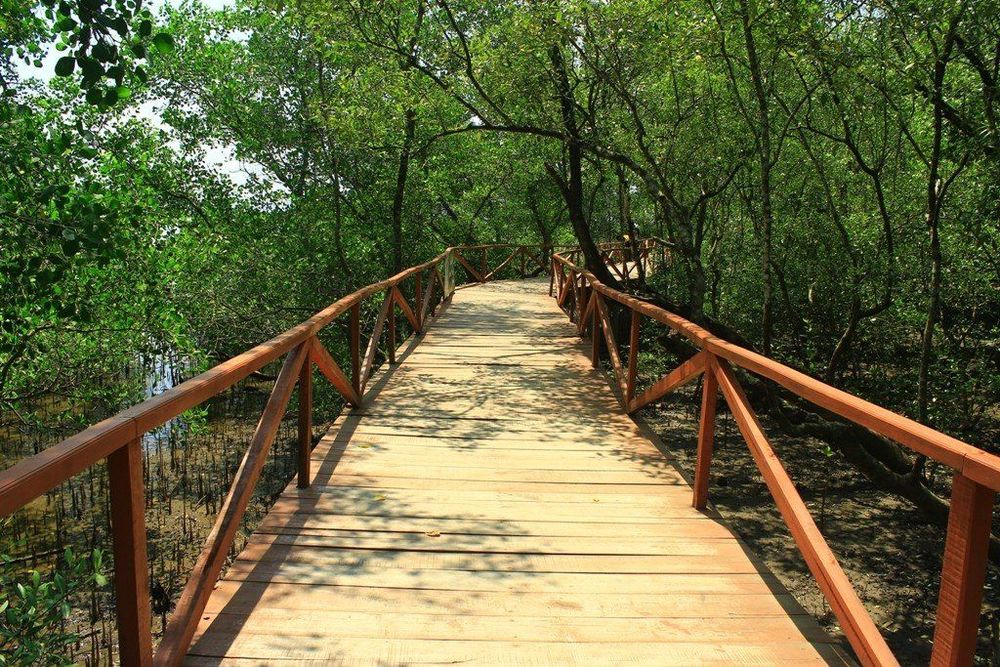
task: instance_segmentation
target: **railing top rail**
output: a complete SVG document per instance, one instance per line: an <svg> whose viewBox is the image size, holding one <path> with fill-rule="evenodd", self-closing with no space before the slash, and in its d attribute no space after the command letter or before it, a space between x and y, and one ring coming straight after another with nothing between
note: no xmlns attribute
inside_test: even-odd
<svg viewBox="0 0 1000 667"><path fill-rule="evenodd" d="M449 248L433 259L405 270L385 280L369 285L343 297L306 320L274 337L186 381L88 428L0 472L0 516L6 516L65 480L93 465L120 447L228 388L273 361L316 333L357 303L376 293L393 287L410 277L440 263L453 249Z"/></svg>
<svg viewBox="0 0 1000 667"><path fill-rule="evenodd" d="M371 284L343 297L306 320L268 340L160 394L135 405L64 440L0 472L0 516L6 516L78 473L93 465L127 443L230 387L284 354L325 327L360 302L374 294L395 287L407 279L439 264L454 251L500 248L543 248L540 244L483 244L472 246L452 246L427 262L408 268L385 280Z"/></svg>
<svg viewBox="0 0 1000 667"><path fill-rule="evenodd" d="M719 338L699 325L646 301L604 285L590 272L558 253L553 255L553 260L567 269L586 278L590 287L602 295L667 326L689 339L695 346L727 360L736 365L773 381L795 394L821 407L959 471L976 482L994 490L1000 490L1000 457L818 380L779 362Z"/></svg>

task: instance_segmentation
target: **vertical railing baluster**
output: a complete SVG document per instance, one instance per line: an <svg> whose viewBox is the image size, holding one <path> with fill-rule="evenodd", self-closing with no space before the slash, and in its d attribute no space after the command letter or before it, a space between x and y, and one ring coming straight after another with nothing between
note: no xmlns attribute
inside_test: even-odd
<svg viewBox="0 0 1000 667"><path fill-rule="evenodd" d="M298 408L298 463L297 488L306 488L310 486L311 474L312 424L313 389L312 383L313 377L313 366L311 358L308 355L300 370L299 383Z"/></svg>
<svg viewBox="0 0 1000 667"><path fill-rule="evenodd" d="M975 482L958 471L953 478L953 483L931 661L932 667L971 665L975 654L990 537L994 491Z"/></svg>
<svg viewBox="0 0 1000 667"><path fill-rule="evenodd" d="M712 357L709 356L703 377L703 388L697 450L696 466L693 489L693 506L698 510L706 509L710 477L711 460L713 455L715 426L718 395L718 382Z"/></svg>
<svg viewBox="0 0 1000 667"><path fill-rule="evenodd" d="M107 458L110 492L114 566L114 581L118 627L120 662L124 665L150 665L152 660L151 614L145 520L145 504L141 437L113 451Z"/></svg>
<svg viewBox="0 0 1000 667"><path fill-rule="evenodd" d="M636 310L632 310L630 326L629 355L626 379L626 394L625 398L626 410L634 397L637 371L637 360L640 338L640 332L641 314Z"/></svg>
<svg viewBox="0 0 1000 667"><path fill-rule="evenodd" d="M350 328L349 332L352 375L352 385L356 393L360 396L361 392L361 379L360 374L361 370L360 349L360 301L351 306L350 315Z"/></svg>
<svg viewBox="0 0 1000 667"><path fill-rule="evenodd" d="M481 282L485 282L486 277L489 273L488 268L488 250L485 246L482 248L481 265L481 274L482 278Z"/></svg>

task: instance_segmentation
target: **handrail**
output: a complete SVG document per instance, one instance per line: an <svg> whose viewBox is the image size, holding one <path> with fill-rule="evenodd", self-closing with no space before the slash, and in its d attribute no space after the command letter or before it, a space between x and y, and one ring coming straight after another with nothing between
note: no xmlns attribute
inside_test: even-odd
<svg viewBox="0 0 1000 667"><path fill-rule="evenodd" d="M472 279L480 283L487 282L492 279L502 270L509 265L516 259L520 258L519 275L523 279L527 274L526 260L532 260L542 272L546 272L548 268L541 258L528 252L528 247L535 247L548 254L552 249L544 246L530 246L514 244L493 244L491 245L472 245L453 248L454 257L467 272ZM488 251L493 249L514 249L511 253L491 271L488 266ZM480 251L480 262L477 268L465 255L471 251Z"/></svg>
<svg viewBox="0 0 1000 667"><path fill-rule="evenodd" d="M584 335L590 328L593 367L599 367L601 340L605 343L624 407L631 413L704 373L693 499L693 506L703 510L707 502L717 397L720 389L785 522L859 659L866 665L898 664L813 520L778 457L770 445L734 371L734 366L771 380L812 403L955 469L931 665L970 665L974 656L981 606L995 492L1000 490L1000 458L851 394L835 388L776 361L719 338L698 325L664 309L601 283L593 274L559 253L553 255L550 291ZM636 361L642 315L667 326L689 340L700 352L636 397ZM627 367L623 367L604 299L615 301L631 311L630 343Z"/></svg>
<svg viewBox="0 0 1000 667"><path fill-rule="evenodd" d="M103 459L108 459L119 649L122 665L177 665L182 661L213 586L220 573L296 384L300 387L297 484L306 488L310 482L309 454L311 447L312 367L316 367L350 406L361 407L366 384L371 377L377 345L384 328L388 327L388 361L395 362L397 308L419 335L425 331L436 304L450 299L455 290L454 261L462 259L462 251L517 248L507 260L491 271L484 260L480 282L487 282L517 257L521 257L521 277L525 275L525 260L534 259L544 272L548 267L523 245L501 244L467 247L451 247L434 258L343 297L310 318L267 341L184 382L84 430L0 472L0 517L10 514ZM246 453L219 514L154 657L152 649L141 444L142 435L229 388L284 355L283 365ZM346 375L316 336L321 330L346 312L350 318L351 378ZM360 306L365 299L384 292L384 299L365 351L361 349ZM403 294L400 285L412 277L414 284L412 307ZM535 246L548 255L549 248ZM424 272L430 278L423 287Z"/></svg>

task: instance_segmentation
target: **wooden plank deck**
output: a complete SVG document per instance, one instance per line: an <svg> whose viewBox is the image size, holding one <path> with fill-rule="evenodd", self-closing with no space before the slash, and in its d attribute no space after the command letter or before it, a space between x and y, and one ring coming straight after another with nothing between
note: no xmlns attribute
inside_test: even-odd
<svg viewBox="0 0 1000 667"><path fill-rule="evenodd" d="M305 491L289 486L211 596L187 660L194 665L312 662L370 665L462 663L485 664L567 664L844 663L844 654L714 513L693 510L689 484L640 428L623 412L603 377L592 370L583 345L540 281L495 282L460 290L421 342L401 354L401 364L374 377L365 408L343 414L313 451L313 485Z"/></svg>

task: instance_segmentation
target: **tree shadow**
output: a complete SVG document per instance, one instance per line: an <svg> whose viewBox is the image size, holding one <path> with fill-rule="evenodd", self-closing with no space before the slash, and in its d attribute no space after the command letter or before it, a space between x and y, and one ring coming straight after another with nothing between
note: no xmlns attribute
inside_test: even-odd
<svg viewBox="0 0 1000 667"><path fill-rule="evenodd" d="M371 380L364 408L344 411L312 452L313 475L309 489L289 484L212 595L190 655L192 663L212 664L227 655L258 661L289 658L396 665L414 660L491 662L525 658L589 664L613 654L641 662L722 660L746 657L807 656L837 662L836 648L759 560L718 519L718 513L692 511L688 483L653 434L623 413L600 372L591 369L574 329L544 294L547 282L524 281L465 291L428 332L403 345L396 366L382 368Z"/></svg>

